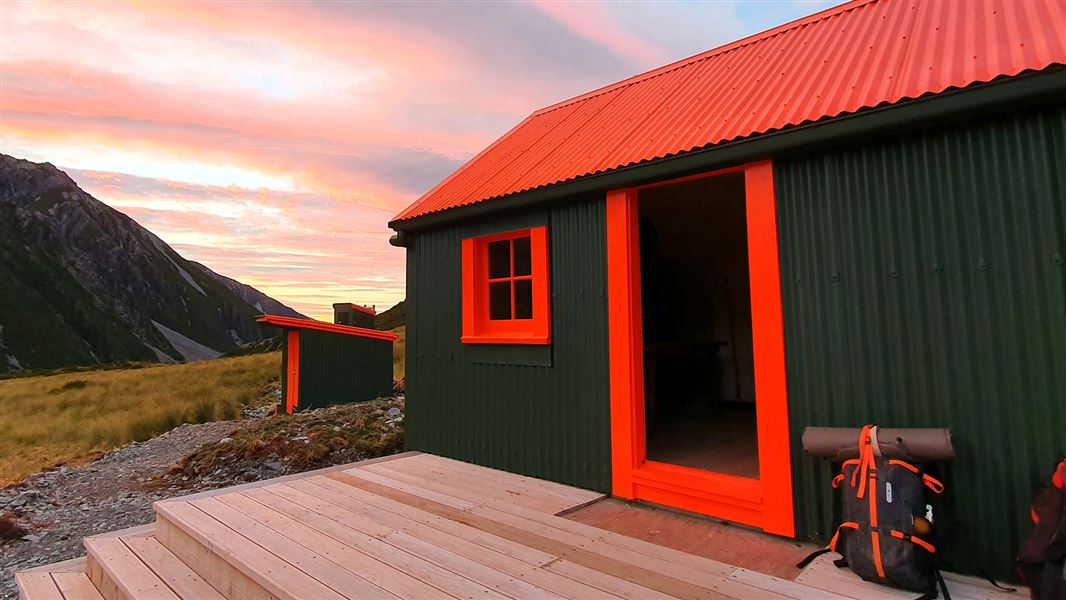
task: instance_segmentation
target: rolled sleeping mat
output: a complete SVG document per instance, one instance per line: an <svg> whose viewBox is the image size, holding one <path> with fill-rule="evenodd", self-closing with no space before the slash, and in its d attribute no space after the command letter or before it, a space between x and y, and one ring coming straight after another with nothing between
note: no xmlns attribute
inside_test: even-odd
<svg viewBox="0 0 1066 600"><path fill-rule="evenodd" d="M876 435L882 456L917 462L928 462L953 460L955 456L949 429L925 428L902 429L878 428ZM858 444L861 428L806 427L802 436L803 448L811 456L839 461L858 458Z"/></svg>

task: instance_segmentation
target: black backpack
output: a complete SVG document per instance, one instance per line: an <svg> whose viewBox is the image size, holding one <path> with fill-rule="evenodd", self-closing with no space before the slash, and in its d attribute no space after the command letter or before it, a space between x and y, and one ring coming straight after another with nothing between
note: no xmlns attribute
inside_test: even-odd
<svg viewBox="0 0 1066 600"><path fill-rule="evenodd" d="M1030 588L1032 600L1066 600L1066 488L1066 458L1056 468L1051 481L1040 488L1033 498L1030 515L1035 527L1021 549L1017 562L1017 574Z"/></svg>
<svg viewBox="0 0 1066 600"><path fill-rule="evenodd" d="M841 472L831 481L834 488L843 487L843 519L827 549L816 552L797 565L800 569L820 554L831 551L839 552L843 558L834 562L839 567L848 566L863 579L920 593L925 600L938 598L937 585L943 590L945 598L950 598L937 566L934 525L936 519L926 493L941 494L944 488L940 481L925 473L922 468L905 461L881 456L876 437L876 427L866 425L860 432L858 458L843 461Z"/></svg>

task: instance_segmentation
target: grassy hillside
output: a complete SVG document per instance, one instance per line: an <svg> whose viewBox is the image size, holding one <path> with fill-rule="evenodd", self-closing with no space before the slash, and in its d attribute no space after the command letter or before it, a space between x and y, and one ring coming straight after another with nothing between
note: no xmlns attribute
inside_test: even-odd
<svg viewBox="0 0 1066 600"><path fill-rule="evenodd" d="M197 423L238 417L242 406L257 400L262 386L280 377L280 352L225 359L127 370L112 370L0 380L0 432L5 436L0 448L0 485L12 482L43 468L85 458L98 451L105 450L136 440L142 441L186 422Z"/></svg>

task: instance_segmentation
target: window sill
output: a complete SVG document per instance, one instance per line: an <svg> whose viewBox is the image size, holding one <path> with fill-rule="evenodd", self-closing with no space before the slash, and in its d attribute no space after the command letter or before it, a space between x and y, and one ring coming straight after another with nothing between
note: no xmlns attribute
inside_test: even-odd
<svg viewBox="0 0 1066 600"><path fill-rule="evenodd" d="M497 334L493 335L465 335L460 337L463 344L510 344L533 345L551 345L551 340L550 336L540 336L513 334Z"/></svg>

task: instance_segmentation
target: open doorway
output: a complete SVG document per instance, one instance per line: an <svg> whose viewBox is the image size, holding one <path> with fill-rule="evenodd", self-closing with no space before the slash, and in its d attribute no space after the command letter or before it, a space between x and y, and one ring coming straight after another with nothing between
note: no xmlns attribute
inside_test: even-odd
<svg viewBox="0 0 1066 600"><path fill-rule="evenodd" d="M610 377L612 494L621 498L641 500L745 524L788 537L795 535L787 382L785 364L773 162L761 161L684 178L607 191L606 227ZM675 339L677 347L690 342L714 347L714 356L696 364L699 370L682 369L680 378L654 374L655 381L668 381L649 407L646 401L644 302L662 305L665 297L669 320L686 324L680 316L689 315L689 330L674 326L669 337L650 332L665 344ZM734 332L722 334L718 325L713 291L693 294L695 280L713 281L710 261L672 261L671 257L701 256L693 251L677 254L669 248L674 240L687 239L690 247L714 244L734 249L733 258L746 261L746 268L734 262L730 271L716 265L717 272L729 274ZM678 395L669 399L675 430L670 432L664 393ZM743 424L756 427L756 436L727 437L744 431ZM651 242L642 240L641 216L654 227L643 227ZM660 252L661 264L653 254L642 266L642 254ZM642 287L642 271L655 274ZM723 258L730 254L723 250L711 254ZM739 457L748 463L738 469Z"/></svg>
<svg viewBox="0 0 1066 600"><path fill-rule="evenodd" d="M641 190L638 199L644 367L644 417L647 460L751 479L760 479L756 410L752 320L744 173L737 172Z"/></svg>

